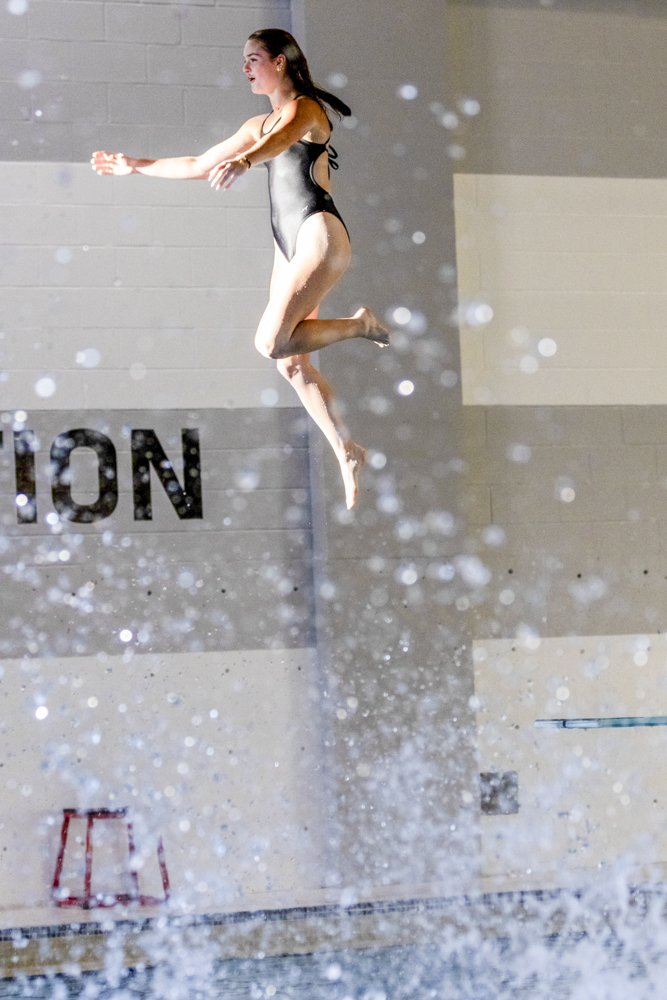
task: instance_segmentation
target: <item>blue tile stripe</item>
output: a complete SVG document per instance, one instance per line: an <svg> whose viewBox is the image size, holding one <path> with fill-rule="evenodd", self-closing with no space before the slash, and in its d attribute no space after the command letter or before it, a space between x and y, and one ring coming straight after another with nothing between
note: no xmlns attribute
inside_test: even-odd
<svg viewBox="0 0 667 1000"><path fill-rule="evenodd" d="M534 721L534 727L544 729L583 729L616 728L649 727L667 725L667 716L652 716L650 717L620 717L598 718L560 719L543 719Z"/></svg>

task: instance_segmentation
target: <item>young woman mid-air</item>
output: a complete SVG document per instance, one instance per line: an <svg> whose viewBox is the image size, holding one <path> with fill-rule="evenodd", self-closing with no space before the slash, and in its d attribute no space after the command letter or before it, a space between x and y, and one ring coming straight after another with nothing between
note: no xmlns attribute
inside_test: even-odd
<svg viewBox="0 0 667 1000"><path fill-rule="evenodd" d="M93 153L92 168L101 174L125 175L135 173L171 179L209 179L214 189L227 188L253 165L267 162L272 226L275 242L275 256L269 301L256 333L255 344L260 353L277 361L278 370L291 382L304 406L330 442L341 466L348 509L355 505L358 472L365 462L366 450L353 441L339 413L330 386L310 362L310 352L350 338L366 338L384 347L389 341L388 332L367 308L361 308L350 318L317 319L319 304L347 269L351 257L348 233L330 195L328 145L332 128L324 104L346 116L352 112L340 99L314 86L304 54L293 37L279 28L254 31L244 48L244 71L253 93L268 96L273 107L269 115L250 118L235 135L198 156L150 160L103 152Z"/></svg>

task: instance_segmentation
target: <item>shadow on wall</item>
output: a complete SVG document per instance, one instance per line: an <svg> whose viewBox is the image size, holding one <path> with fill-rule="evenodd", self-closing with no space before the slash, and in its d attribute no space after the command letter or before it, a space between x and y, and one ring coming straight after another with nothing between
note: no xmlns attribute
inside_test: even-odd
<svg viewBox="0 0 667 1000"><path fill-rule="evenodd" d="M447 7L449 92L454 96L474 96L481 104L480 118L461 122L453 135L465 153L454 163L454 170L472 173L505 173L583 176L662 177L667 149L667 112L662 96L667 7L658 0L627 2L620 0L548 0L449 0Z"/></svg>

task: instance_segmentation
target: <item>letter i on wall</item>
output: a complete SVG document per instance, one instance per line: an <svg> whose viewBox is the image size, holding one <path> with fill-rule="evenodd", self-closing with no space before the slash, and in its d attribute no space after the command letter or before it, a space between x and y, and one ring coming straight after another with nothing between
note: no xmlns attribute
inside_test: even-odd
<svg viewBox="0 0 667 1000"><path fill-rule="evenodd" d="M24 429L19 431L14 431L14 443L17 519L18 523L37 523L37 518L35 466L34 453L38 444L33 430Z"/></svg>

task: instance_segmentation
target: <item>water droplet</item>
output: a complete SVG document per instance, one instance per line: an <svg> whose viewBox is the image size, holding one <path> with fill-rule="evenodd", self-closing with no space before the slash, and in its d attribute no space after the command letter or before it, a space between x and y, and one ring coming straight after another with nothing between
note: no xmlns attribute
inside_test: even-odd
<svg viewBox="0 0 667 1000"><path fill-rule="evenodd" d="M327 81L330 86L334 88L344 88L348 82L347 76L341 72L333 72L327 77Z"/></svg>
<svg viewBox="0 0 667 1000"><path fill-rule="evenodd" d="M479 101L473 98L464 98L459 103L459 107L462 112L463 113L468 116L475 116L480 112L481 108Z"/></svg>
<svg viewBox="0 0 667 1000"><path fill-rule="evenodd" d="M411 311L405 307L398 307L392 311L392 318L395 323L399 325L407 325L412 317Z"/></svg>
<svg viewBox="0 0 667 1000"><path fill-rule="evenodd" d="M101 355L98 349L90 347L76 352L75 361L78 364L85 368L93 368L97 366L101 359Z"/></svg>
<svg viewBox="0 0 667 1000"><path fill-rule="evenodd" d="M33 89L39 85L42 79L42 75L40 71L35 69L26 69L20 73L17 79L17 83L20 89L25 90L29 90ZM20 2L20 0L14 0L14 2ZM27 2L26 4L26 11L27 9Z"/></svg>
<svg viewBox="0 0 667 1000"><path fill-rule="evenodd" d="M399 87L397 92L400 97L405 100L414 100L418 95L418 89L416 85L407 83L409 84L404 84Z"/></svg>
<svg viewBox="0 0 667 1000"><path fill-rule="evenodd" d="M260 394L260 400L262 405L268 407L276 406L279 398L278 393L274 388L264 388Z"/></svg>
<svg viewBox="0 0 667 1000"><path fill-rule="evenodd" d="M538 370L539 364L536 358L531 355L524 355L519 362L519 367L522 372L526 374L533 374Z"/></svg>
<svg viewBox="0 0 667 1000"><path fill-rule="evenodd" d="M532 454L531 448L529 446L522 444L513 444L508 447L507 452L508 458L516 463L521 464L527 463L531 460Z"/></svg>
<svg viewBox="0 0 667 1000"><path fill-rule="evenodd" d="M47 398L52 396L56 390L56 384L53 378L46 376L48 377L43 377L37 380L35 384L34 390L37 396L41 398Z"/></svg>
<svg viewBox="0 0 667 1000"><path fill-rule="evenodd" d="M557 342L551 338L543 338L538 342L537 349L540 354L545 357L552 357L557 351Z"/></svg>
<svg viewBox="0 0 667 1000"><path fill-rule="evenodd" d="M399 569L397 575L399 581L406 586L410 586L416 583L418 579L418 573L416 569L412 564Z"/></svg>

